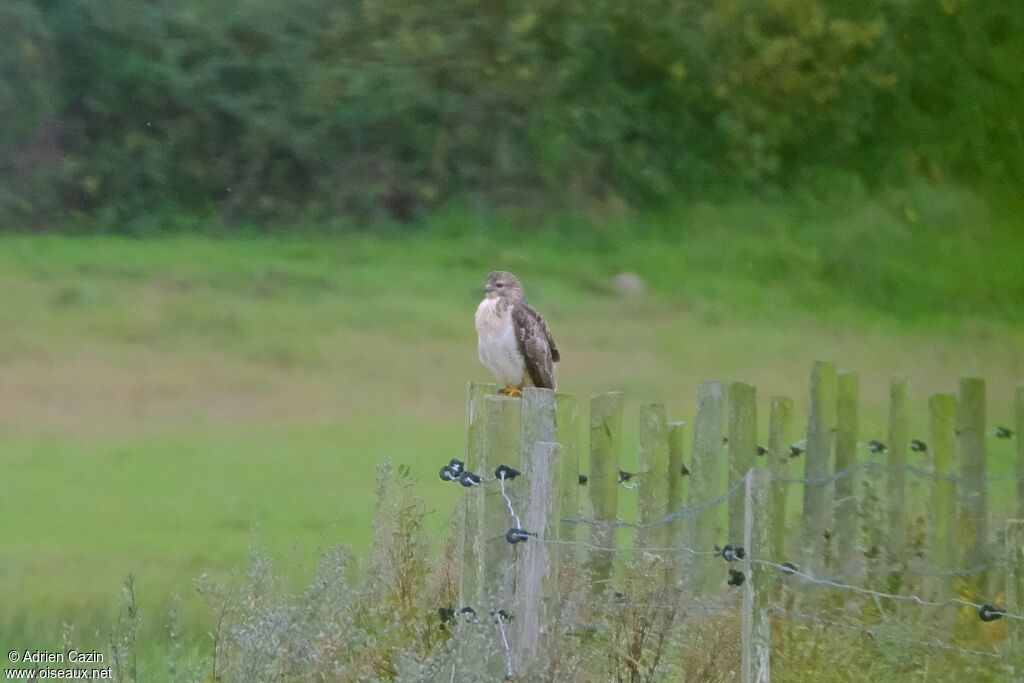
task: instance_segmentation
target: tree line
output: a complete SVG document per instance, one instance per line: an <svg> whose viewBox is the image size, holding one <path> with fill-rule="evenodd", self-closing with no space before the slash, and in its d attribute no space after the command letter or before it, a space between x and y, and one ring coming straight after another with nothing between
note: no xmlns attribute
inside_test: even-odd
<svg viewBox="0 0 1024 683"><path fill-rule="evenodd" d="M648 206L710 187L778 187L819 182L833 173L854 174L873 184L900 180L909 174L980 185L1024 183L1024 3L989 0L553 0L312 0L221 2L198 0L4 0L0 7L0 216L6 225L49 225L70 213L121 218L151 212L221 213L229 218L262 222L294 215L414 218L449 200L471 196L492 206Z"/></svg>

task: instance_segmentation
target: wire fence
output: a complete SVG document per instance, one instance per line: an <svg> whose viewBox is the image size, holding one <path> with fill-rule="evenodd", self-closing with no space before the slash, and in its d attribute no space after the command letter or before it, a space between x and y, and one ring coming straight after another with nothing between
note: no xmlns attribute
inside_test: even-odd
<svg viewBox="0 0 1024 683"><path fill-rule="evenodd" d="M891 625L912 615L908 607L937 613L973 611L978 624L1002 620L1024 636L1024 609L1017 603L989 599L998 592L979 589L984 578L1019 561L981 525L981 536L969 542L983 551L930 555L934 520L929 516L925 545L904 539L902 547L891 548L892 523L911 529L903 500L897 517L886 506L903 494L903 474L936 483L934 491L955 491L957 520L987 511L984 490L989 484L1016 483L1019 496L1024 489L1024 461L1016 463L1016 474L988 474L976 450L955 474L949 462L931 458L962 435L949 419L931 426L936 445L920 439L896 440L905 449L922 455L922 463L881 459L891 448L881 441L851 442L849 413L837 428L824 426L826 456L822 460L821 443L778 441L773 402L773 449L754 445L752 428L745 433L743 409L729 392L729 435L736 438L725 459L719 452L729 440L716 435L726 417L721 390L705 392L702 384L690 468L671 452L671 438L664 424L656 432L641 433L640 467L634 472L618 469L618 452L606 459L620 423L604 402L596 422L592 408L591 429L601 445L591 444L590 472L585 476L575 467L560 467L557 497L587 489L592 513L578 514L583 506L547 502L561 532L525 526L516 508L528 488L512 494L509 487L528 487L531 479L506 463L498 463L493 477L471 472L455 458L441 470L441 478L469 488L496 486L510 525L504 539L514 550L507 557L507 574L523 559L519 544L549 548L551 557L568 557L590 572L589 587L604 596L589 606L610 615L626 612L734 616L743 618L745 640L751 610L761 608L781 622L805 622L851 631L877 641L1004 662L1005 652L981 649L951 633L928 633L927 624L915 624L914 632L896 633ZM750 471L762 473L764 502L783 484L804 487L804 505L800 543L790 543L793 561L786 561L786 537L781 537L781 555L762 543L753 549L736 545L737 532L750 538L750 504ZM631 575L649 561L688 570L676 573L672 591L661 599L647 590L631 590ZM507 677L517 674L518 629L510 638L504 616L495 617ZM617 494L609 497L609 486L637 494L638 520L622 519ZM807 504L812 491L825 491L813 509L826 541L814 546ZM664 482L691 475L687 502L676 492L673 506ZM516 585L514 591L543 591L559 605L571 596L538 582L535 586ZM859 494L847 480L863 474L882 492L882 500L872 499L871 485ZM836 558L831 524L839 524L846 555ZM1021 431L1000 427L982 436L1019 440ZM732 542L719 547L707 539L721 536L726 513ZM789 463L806 456L804 476L791 476ZM486 459L476 455L479 469L495 467L493 447ZM873 533L887 538L884 554L867 539ZM637 532L632 542L616 539L617 528ZM845 456L836 455L837 471L828 471L841 437ZM871 619L851 606L876 604ZM775 457L772 465L759 466L755 456ZM954 579L973 588L952 591ZM720 482L727 466L729 481L723 492ZM543 441L563 441L553 430ZM589 539L571 530L589 527ZM531 397L524 392L523 421ZM746 527L735 519L747 509ZM961 447L971 449L970 435L963 437ZM852 451L865 451L871 455L858 459ZM791 595L795 606L776 598ZM701 584L700 576L711 576L711 583ZM965 428L977 435L977 423ZM895 406L890 419L900 420ZM942 530L952 539L951 525Z"/></svg>

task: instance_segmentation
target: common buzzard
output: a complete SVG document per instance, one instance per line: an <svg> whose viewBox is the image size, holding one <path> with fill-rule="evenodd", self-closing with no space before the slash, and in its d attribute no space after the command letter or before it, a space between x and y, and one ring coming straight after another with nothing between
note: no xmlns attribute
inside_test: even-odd
<svg viewBox="0 0 1024 683"><path fill-rule="evenodd" d="M482 364L490 370L502 387L498 393L514 396L521 396L524 385L555 390L556 386L556 364L560 359L559 351L544 318L526 302L522 285L516 276L506 271L494 271L488 277L485 284L485 296L476 311L475 320L478 337L478 353Z"/></svg>

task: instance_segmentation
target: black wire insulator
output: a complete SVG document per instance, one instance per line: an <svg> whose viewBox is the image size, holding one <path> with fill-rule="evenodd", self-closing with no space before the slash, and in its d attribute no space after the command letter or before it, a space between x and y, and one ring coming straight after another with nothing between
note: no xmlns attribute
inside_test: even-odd
<svg viewBox="0 0 1024 683"><path fill-rule="evenodd" d="M994 621L1002 618L1006 614L1007 610L1001 607L988 604L982 604L978 612L980 621L989 622Z"/></svg>
<svg viewBox="0 0 1024 683"><path fill-rule="evenodd" d="M495 470L495 478L499 479L512 480L521 474L521 472L507 465L501 464Z"/></svg>

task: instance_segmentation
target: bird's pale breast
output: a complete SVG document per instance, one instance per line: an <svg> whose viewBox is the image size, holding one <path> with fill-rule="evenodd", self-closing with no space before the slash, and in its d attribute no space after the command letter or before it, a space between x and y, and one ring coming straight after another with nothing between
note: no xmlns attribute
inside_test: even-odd
<svg viewBox="0 0 1024 683"><path fill-rule="evenodd" d="M499 305L499 300L485 298L478 307L475 318L478 335L478 352L481 363L491 371L499 383L518 386L522 385L525 372L525 362L519 350L511 315L511 308L507 305Z"/></svg>

